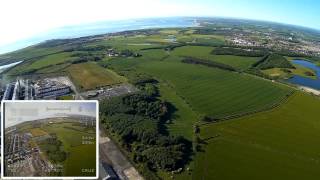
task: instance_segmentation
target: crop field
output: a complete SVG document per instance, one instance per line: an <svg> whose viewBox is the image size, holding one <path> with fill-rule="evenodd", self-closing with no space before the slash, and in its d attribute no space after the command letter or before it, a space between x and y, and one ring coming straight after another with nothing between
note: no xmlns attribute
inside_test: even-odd
<svg viewBox="0 0 320 180"><path fill-rule="evenodd" d="M42 130L43 129L37 128L32 128L34 129L30 129L30 131L33 137L42 136L49 134L47 132Z"/></svg>
<svg viewBox="0 0 320 180"><path fill-rule="evenodd" d="M206 125L201 127L200 136L204 142L202 145L202 151L197 153L195 165L194 179L219 179L230 180L237 179L241 180L254 179L266 180L273 179L285 179L296 180L307 179L312 180L320 176L320 158L319 154L320 150L320 145L317 140L320 139L320 122L318 117L320 105L319 99L309 95L301 93L297 93L289 98L288 102L273 110L252 115L228 121Z"/></svg>
<svg viewBox="0 0 320 180"><path fill-rule="evenodd" d="M184 98L190 105L193 109L203 115L206 115L214 118L218 118L233 114L241 114L246 112L257 111L274 104L285 97L290 91L287 87L275 84L269 81L263 80L247 75L225 71L215 68L210 68L199 65L193 65L176 62L158 62L146 63L140 66L142 70L154 76L167 82L176 90L178 95Z"/></svg>
<svg viewBox="0 0 320 180"><path fill-rule="evenodd" d="M98 87L116 84L126 81L124 80L126 79L118 75L110 70L103 68L100 66L94 63L84 63L82 64L74 64L69 67L68 67L67 71L68 71L72 79L75 83L81 90L85 90L94 89Z"/></svg>

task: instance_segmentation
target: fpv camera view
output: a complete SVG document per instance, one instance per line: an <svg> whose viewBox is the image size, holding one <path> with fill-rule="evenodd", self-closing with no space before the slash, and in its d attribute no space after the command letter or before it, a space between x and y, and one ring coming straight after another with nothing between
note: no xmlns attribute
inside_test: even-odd
<svg viewBox="0 0 320 180"><path fill-rule="evenodd" d="M3 151L2 168L4 177L96 177L97 173L97 129L97 103L94 101L76 101L72 102L68 101L41 101L8 101L3 103Z"/></svg>

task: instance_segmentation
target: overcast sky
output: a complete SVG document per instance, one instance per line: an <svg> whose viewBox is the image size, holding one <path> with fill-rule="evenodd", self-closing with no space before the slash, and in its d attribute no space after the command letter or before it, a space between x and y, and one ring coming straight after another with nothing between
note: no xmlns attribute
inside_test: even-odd
<svg viewBox="0 0 320 180"><path fill-rule="evenodd" d="M19 40L31 37L39 33L47 31L54 28L71 25L108 20L156 17L181 16L217 16L232 17L267 20L286 23L306 26L320 29L320 1L316 0L113 0L18 0L0 0L0 47L7 44L11 44Z"/></svg>
<svg viewBox="0 0 320 180"><path fill-rule="evenodd" d="M45 102L47 101L39 102L27 102L6 102L5 105L5 122L4 120L5 127L9 127L26 121L41 119L66 115L86 115L96 117L96 103L92 102Z"/></svg>

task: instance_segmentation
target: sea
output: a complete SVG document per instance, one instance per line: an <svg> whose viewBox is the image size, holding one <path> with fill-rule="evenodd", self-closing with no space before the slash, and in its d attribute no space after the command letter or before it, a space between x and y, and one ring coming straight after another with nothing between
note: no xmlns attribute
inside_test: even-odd
<svg viewBox="0 0 320 180"><path fill-rule="evenodd" d="M162 28L185 27L192 27L197 26L195 18L179 17L172 17L168 18L159 18L137 19L128 20L108 21L104 21L86 24L67 26L56 28L46 32L38 34L32 37L15 42L4 46L0 46L0 54L2 54L20 49L26 47L37 44L44 41L53 39L57 39L74 38L95 35L107 33L117 32L129 30L134 30L154 28Z"/></svg>

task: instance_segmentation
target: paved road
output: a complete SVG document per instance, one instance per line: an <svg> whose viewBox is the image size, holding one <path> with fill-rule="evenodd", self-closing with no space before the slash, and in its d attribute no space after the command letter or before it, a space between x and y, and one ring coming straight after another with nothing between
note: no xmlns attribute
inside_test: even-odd
<svg viewBox="0 0 320 180"><path fill-rule="evenodd" d="M113 141L105 135L104 129L100 129L99 152L100 158L101 161L106 162L112 165L112 166L120 178L120 179L127 180L143 180L143 178L134 167L122 153Z"/></svg>

